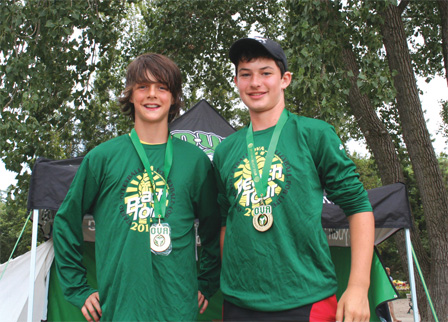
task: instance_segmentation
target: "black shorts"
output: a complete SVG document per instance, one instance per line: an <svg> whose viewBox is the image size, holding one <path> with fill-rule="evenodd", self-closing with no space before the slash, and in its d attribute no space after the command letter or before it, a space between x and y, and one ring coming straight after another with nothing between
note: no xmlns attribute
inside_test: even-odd
<svg viewBox="0 0 448 322"><path fill-rule="evenodd" d="M271 311L267 312L263 311L256 311L239 307L229 302L224 300L223 309L223 321L287 321L310 322L334 322L336 314L337 304L336 296L334 295L330 297L318 302L300 307L282 311Z"/></svg>

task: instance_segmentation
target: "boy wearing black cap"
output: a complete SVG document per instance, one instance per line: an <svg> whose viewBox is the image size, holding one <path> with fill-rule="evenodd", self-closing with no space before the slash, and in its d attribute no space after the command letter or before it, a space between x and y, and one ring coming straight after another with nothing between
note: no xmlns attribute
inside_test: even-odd
<svg viewBox="0 0 448 322"><path fill-rule="evenodd" d="M287 71L287 60L282 48L274 41L262 38L253 39L245 38L234 43L230 50L230 58L235 65L235 82L242 100L249 109L251 121L249 126L228 137L217 148L214 155L214 162L217 175L222 219L222 262L221 287L224 297L224 320L258 320L333 321L368 321L370 313L367 296L374 239L374 222L372 210L366 192L358 179L353 162L347 157L342 145L332 126L322 121L294 115L285 109L284 92L291 82L291 73ZM352 252L351 272L348 287L337 304L335 295L337 283L326 237L321 225L323 190L327 191L327 197L344 209L350 224Z"/></svg>

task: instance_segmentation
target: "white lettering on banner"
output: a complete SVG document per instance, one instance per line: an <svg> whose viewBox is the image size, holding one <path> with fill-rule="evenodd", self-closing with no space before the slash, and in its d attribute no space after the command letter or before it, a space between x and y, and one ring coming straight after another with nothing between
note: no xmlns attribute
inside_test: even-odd
<svg viewBox="0 0 448 322"><path fill-rule="evenodd" d="M92 219L91 218L88 222L88 229L92 231L95 231L95 221Z"/></svg>
<svg viewBox="0 0 448 322"><path fill-rule="evenodd" d="M328 241L334 241L338 244L336 245L341 245L350 246L350 238L349 229L333 229L325 228L324 230L327 236Z"/></svg>

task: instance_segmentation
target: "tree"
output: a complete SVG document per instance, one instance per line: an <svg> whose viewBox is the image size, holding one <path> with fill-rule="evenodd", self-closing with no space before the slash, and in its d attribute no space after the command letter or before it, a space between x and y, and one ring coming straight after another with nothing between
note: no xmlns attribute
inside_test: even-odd
<svg viewBox="0 0 448 322"><path fill-rule="evenodd" d="M4 263L7 262L18 240L18 243L14 253L13 258L25 253L31 249L32 221L28 222L22 235L20 235L23 227L27 221L27 217L24 210L20 210L18 214L12 209L7 207L5 202L1 201L0 204L0 263ZM38 237L38 241L43 241L42 231L39 231Z"/></svg>
<svg viewBox="0 0 448 322"><path fill-rule="evenodd" d="M243 124L247 117L247 113L236 111L234 107L239 103L238 96L233 88L233 81L234 71L229 64L228 55L228 49L235 39L246 37L254 30L275 38L281 34L281 28L274 28L270 18L277 16L281 18L283 7L281 3L273 1L263 3L253 0L243 2L236 0L226 1L210 0L205 6L203 2L192 0L181 0L177 1L165 0L156 1L144 0L138 2L134 8L134 16L142 18L129 21L126 28L127 32L120 41L121 60L117 60L113 73L117 70L124 70L126 65L135 57L146 52L157 52L168 56L174 60L180 68L183 77L185 109L191 108L199 99L206 99L210 104L218 109L223 116L237 126Z"/></svg>
<svg viewBox="0 0 448 322"><path fill-rule="evenodd" d="M126 11L122 1L51 1L47 0L33 1L24 1L4 0L0 6L0 14L3 18L0 23L0 72L1 76L0 95L1 112L0 119L0 136L8 139L0 141L1 158L8 169L17 173L18 187L11 192L16 196L14 203L22 205L28 187L29 173L23 170L32 169L36 157L63 158L77 155L85 151L82 129L109 124L104 111L91 110L89 104L92 97L92 78L99 67L106 68L114 51L120 30L117 28ZM91 118L99 114L103 118ZM96 133L96 137L104 138Z"/></svg>
<svg viewBox="0 0 448 322"><path fill-rule="evenodd" d="M443 320L447 313L446 306L447 296L440 293L448 286L439 280L446 280L446 270L442 268L444 262L441 254L446 252L446 201L447 195L427 129L418 95L415 77L401 14L409 3L405 1L396 6L388 2L378 1L363 2L349 1L347 8L343 9L341 4L327 1L292 1L289 6L291 26L287 37L297 65L301 66L298 83L294 88L303 90L300 94L294 93L305 107L320 101L329 107L337 104L349 106L351 111L343 110L349 118L350 111L355 118L377 162L383 184L404 180L403 166L407 164L408 157L412 164L424 210L429 237L431 262L420 241L418 229L413 232L413 242L433 295L437 302L436 307ZM423 320L428 319L423 291L419 287L419 298L423 304L421 309ZM445 223L437 227L428 228L431 222ZM336 102L330 102L329 91L336 98ZM415 67L419 67L418 62L414 61ZM383 91L387 88L394 90Z"/></svg>
<svg viewBox="0 0 448 322"><path fill-rule="evenodd" d="M411 60L404 30L403 22L401 16L404 6L394 6L390 5L380 13L385 18L381 28L389 65L392 71L397 71L394 77L394 85L397 91L396 106L399 113L403 131L403 135L416 178L417 185L419 189L426 220L429 238L431 253L430 273L428 277L431 294L441 318L446 320L448 316L448 298L445 293L448 288L448 273L446 269L446 256L448 248L448 236L446 232L448 221L446 214L448 210L448 194L437 160L426 125L419 97Z"/></svg>

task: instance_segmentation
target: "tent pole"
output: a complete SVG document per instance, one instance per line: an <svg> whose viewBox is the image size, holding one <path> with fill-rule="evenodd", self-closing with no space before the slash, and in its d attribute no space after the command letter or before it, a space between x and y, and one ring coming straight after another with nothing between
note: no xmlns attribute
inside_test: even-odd
<svg viewBox="0 0 448 322"><path fill-rule="evenodd" d="M415 278L413 264L412 251L410 235L410 231L409 228L406 228L405 231L406 246L408 263L408 267L410 283L411 292L412 306L413 311L414 319L415 322L419 322L419 315L417 302L417 298L415 282Z"/></svg>
<svg viewBox="0 0 448 322"><path fill-rule="evenodd" d="M27 320L28 322L32 322L33 318L34 293L35 276L36 256L37 240L38 230L39 210L35 209L33 211L33 227L32 231L31 252L30 266L29 285L28 307L28 311Z"/></svg>

